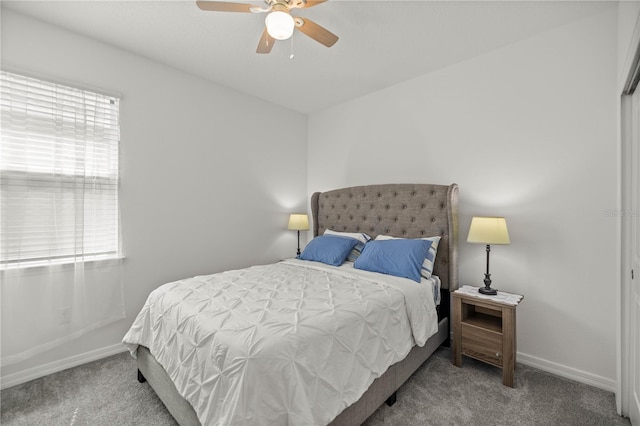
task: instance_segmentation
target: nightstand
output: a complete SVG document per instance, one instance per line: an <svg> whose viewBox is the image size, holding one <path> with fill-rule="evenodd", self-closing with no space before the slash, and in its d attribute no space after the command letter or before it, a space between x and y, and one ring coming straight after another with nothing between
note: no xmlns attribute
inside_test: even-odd
<svg viewBox="0 0 640 426"><path fill-rule="evenodd" d="M503 384L513 388L516 353L516 308L523 296L500 292L495 296L485 296L478 293L476 287L466 286L452 293L453 297L453 365L462 367L462 354L503 369Z"/></svg>

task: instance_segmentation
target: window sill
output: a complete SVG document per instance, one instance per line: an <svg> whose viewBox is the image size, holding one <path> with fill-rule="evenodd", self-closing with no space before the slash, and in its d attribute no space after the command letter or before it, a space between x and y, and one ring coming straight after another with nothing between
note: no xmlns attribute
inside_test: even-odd
<svg viewBox="0 0 640 426"><path fill-rule="evenodd" d="M0 272L16 270L32 270L35 272L39 269L54 267L65 269L72 268L77 263L74 258L62 258L64 259L31 261L25 262L13 262L6 264L2 264L0 267ZM122 255L104 255L100 256L88 256L79 262L87 266L112 266L123 261L126 258Z"/></svg>

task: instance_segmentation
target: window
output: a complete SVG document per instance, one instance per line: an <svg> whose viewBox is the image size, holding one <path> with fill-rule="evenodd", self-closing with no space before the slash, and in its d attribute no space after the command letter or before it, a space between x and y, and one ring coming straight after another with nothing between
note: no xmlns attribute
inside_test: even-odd
<svg viewBox="0 0 640 426"><path fill-rule="evenodd" d="M3 268L67 262L119 257L118 175L119 115L119 99L91 92L1 71L0 183L1 197L0 261Z"/></svg>

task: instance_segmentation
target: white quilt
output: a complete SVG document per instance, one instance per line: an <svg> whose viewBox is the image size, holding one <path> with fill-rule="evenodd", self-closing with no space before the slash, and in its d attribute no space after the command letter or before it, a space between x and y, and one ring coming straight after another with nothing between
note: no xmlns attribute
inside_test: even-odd
<svg viewBox="0 0 640 426"><path fill-rule="evenodd" d="M167 284L153 291L123 341L134 356L138 345L146 346L168 373L181 395L191 403L203 425L321 425L329 423L344 409L359 399L374 380L385 372L388 367L406 356L415 342L422 346L437 330L437 317L431 287L428 282L418 283L406 279L353 269L350 265L337 268L314 262L290 260L284 262L192 278Z"/></svg>

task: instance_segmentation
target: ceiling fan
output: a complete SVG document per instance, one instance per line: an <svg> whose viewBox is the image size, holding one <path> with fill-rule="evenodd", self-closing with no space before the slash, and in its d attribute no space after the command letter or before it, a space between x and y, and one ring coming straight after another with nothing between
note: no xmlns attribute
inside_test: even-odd
<svg viewBox="0 0 640 426"><path fill-rule="evenodd" d="M223 1L196 1L199 8L206 11L257 13L269 13L265 19L265 28L256 49L256 53L269 54L276 40L285 40L291 37L293 30L297 29L314 40L328 47L333 46L338 40L337 36L309 19L291 15L290 10L296 8L308 8L323 3L328 0L264 0L266 6L261 6Z"/></svg>

